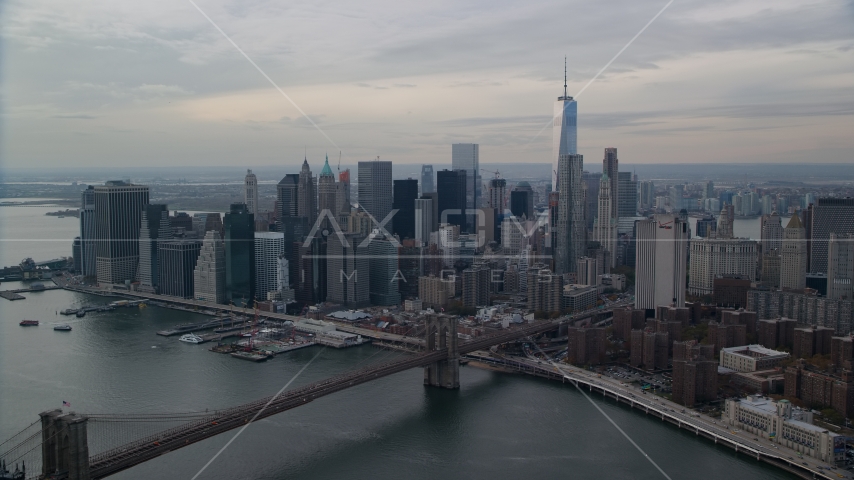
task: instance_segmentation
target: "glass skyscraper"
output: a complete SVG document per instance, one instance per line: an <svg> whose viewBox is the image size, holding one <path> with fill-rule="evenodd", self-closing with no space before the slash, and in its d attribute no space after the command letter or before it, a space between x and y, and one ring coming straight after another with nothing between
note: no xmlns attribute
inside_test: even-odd
<svg viewBox="0 0 854 480"><path fill-rule="evenodd" d="M552 185L552 190L557 191L558 162L561 155L572 155L577 154L577 103L572 97L567 95L566 88L566 78L564 96L559 97L554 106L553 129Z"/></svg>

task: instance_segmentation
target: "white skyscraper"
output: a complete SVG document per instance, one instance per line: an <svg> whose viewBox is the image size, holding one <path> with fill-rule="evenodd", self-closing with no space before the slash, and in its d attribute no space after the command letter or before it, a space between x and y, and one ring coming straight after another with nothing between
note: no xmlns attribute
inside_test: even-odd
<svg viewBox="0 0 854 480"><path fill-rule="evenodd" d="M258 214L258 197L257 178L255 174L253 174L251 170L247 170L247 174L245 178L244 186L245 192L245 203L249 212L253 214Z"/></svg>
<svg viewBox="0 0 854 480"><path fill-rule="evenodd" d="M284 255L284 234L281 232L254 232L255 252L255 281L256 285L255 290L257 298L264 300L268 299L268 293L278 291L280 282L278 277L279 273L279 258Z"/></svg>
<svg viewBox="0 0 854 480"><path fill-rule="evenodd" d="M614 211L612 207L611 182L607 174L603 174L600 181L598 204L598 215L594 225L593 235L594 241L599 242L600 246L609 252L610 263L605 270L608 271L608 268L614 268L616 264L616 230L617 222L613 215Z"/></svg>
<svg viewBox="0 0 854 480"><path fill-rule="evenodd" d="M805 288L806 284L807 260L806 238L805 229L802 224L798 214L794 214L784 230L784 234L782 242L780 268L781 274L780 289L788 289L801 290Z"/></svg>
<svg viewBox="0 0 854 480"><path fill-rule="evenodd" d="M850 300L854 300L854 234L837 235L831 232L828 244L828 251L829 255L828 264L828 274L827 278L828 286L827 297L832 300L837 300L841 299Z"/></svg>
<svg viewBox="0 0 854 480"><path fill-rule="evenodd" d="M659 305L669 305L674 302L677 307L684 306L686 277L688 230L688 224L677 216L665 214L637 222L636 261L636 293L635 308L653 310Z"/></svg>
<svg viewBox="0 0 854 480"><path fill-rule="evenodd" d="M566 72L566 65L565 68L565 74L564 95L558 98L554 105L553 130L552 184L552 191L558 191L558 180L559 160L562 155L568 155L577 154L577 103L572 97L567 95Z"/></svg>
<svg viewBox="0 0 854 480"><path fill-rule="evenodd" d="M453 268L454 264L459 257L459 243L460 230L458 225L446 224L440 224L438 235L439 241L439 247L443 252L443 265L448 268Z"/></svg>
<svg viewBox="0 0 854 480"><path fill-rule="evenodd" d="M211 230L206 232L194 272L194 298L198 300L213 302L221 304L225 302L225 279L226 268L224 244L218 231Z"/></svg>
<svg viewBox="0 0 854 480"><path fill-rule="evenodd" d="M756 242L746 238L724 239L712 237L706 238L695 238L690 241L690 262L689 293L699 296L713 294L714 280L717 275L737 275L752 281L756 281L756 275L758 254Z"/></svg>

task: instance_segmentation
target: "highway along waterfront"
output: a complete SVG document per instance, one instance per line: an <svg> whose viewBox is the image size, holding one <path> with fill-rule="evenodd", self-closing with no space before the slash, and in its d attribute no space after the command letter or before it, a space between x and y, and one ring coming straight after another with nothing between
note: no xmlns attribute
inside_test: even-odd
<svg viewBox="0 0 854 480"><path fill-rule="evenodd" d="M203 474L204 478L312 479L317 478L476 478L515 479L532 473L558 478L572 471L574 478L654 479L663 477L574 387L542 379L462 367L460 391L425 388L421 369L409 370L323 398L250 426ZM81 319L56 314L63 309L103 303L114 299L60 290L29 293L26 300L0 302L0 437L6 438L36 420L38 412L61 407L66 400L74 411L90 413L186 412L233 406L275 393L323 347L312 347L283 354L263 363L244 362L208 351L209 344L193 345L154 333L177 324L209 320L210 316L153 306L89 313ZM787 473L615 402L593 398L672 478L695 478L700 473L711 478L752 479L795 478ZM128 479L191 478L234 434L230 432L158 458L111 477ZM341 350L326 348L293 384L293 388L373 362L393 359L403 353L365 346ZM55 332L49 327L56 321L73 325L71 333ZM39 327L22 328L17 323L26 317L43 321ZM13 281L3 288L18 288Z"/></svg>

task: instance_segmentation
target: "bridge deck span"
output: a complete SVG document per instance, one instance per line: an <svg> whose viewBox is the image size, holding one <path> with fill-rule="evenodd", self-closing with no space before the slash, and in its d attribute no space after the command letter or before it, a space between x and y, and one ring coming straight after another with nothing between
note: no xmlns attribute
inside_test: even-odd
<svg viewBox="0 0 854 480"><path fill-rule="evenodd" d="M257 419L262 419L305 404L311 401L347 388L413 368L426 366L448 359L448 351L443 349L424 353L346 373L284 392L276 397L270 396L242 405L214 412L202 420L191 422L100 453L90 458L90 473L92 479L104 478L159 456L230 430L246 425L260 410ZM608 309L590 311L557 320L536 322L517 328L481 337L458 346L458 354L465 354L522 338L550 331L565 323L609 311L622 305L615 305Z"/></svg>

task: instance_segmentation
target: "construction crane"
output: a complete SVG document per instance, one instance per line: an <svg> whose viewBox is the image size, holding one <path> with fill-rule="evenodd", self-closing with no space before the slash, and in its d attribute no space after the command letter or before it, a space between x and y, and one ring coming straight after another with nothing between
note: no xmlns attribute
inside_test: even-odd
<svg viewBox="0 0 854 480"><path fill-rule="evenodd" d="M500 174L499 171L493 171L486 169L481 168L480 170L483 171L494 174L496 179L500 178Z"/></svg>

